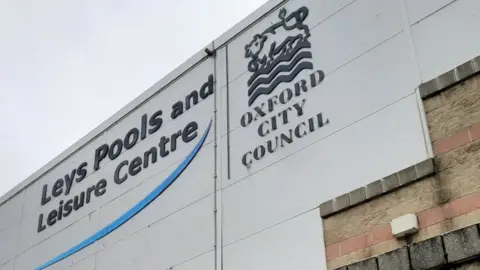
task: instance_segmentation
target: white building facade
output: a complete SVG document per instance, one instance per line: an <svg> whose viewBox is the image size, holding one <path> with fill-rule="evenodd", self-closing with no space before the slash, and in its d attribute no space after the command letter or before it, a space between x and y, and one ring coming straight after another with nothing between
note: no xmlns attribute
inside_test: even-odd
<svg viewBox="0 0 480 270"><path fill-rule="evenodd" d="M419 85L480 54L480 35L473 35L480 24L480 0L293 0L287 1L271 0L154 85L120 111L5 195L0 198L0 270L63 269L145 269L206 270L327 269L319 204L433 156L419 90Z"/></svg>

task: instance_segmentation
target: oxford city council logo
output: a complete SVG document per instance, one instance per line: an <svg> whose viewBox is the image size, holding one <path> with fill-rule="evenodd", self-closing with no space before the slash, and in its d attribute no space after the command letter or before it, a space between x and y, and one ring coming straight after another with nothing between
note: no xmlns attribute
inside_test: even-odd
<svg viewBox="0 0 480 270"><path fill-rule="evenodd" d="M262 95L268 95L281 83L287 83L292 81L303 69L313 69L311 48L309 27L304 22L308 14L308 8L302 7L297 10L288 14L285 8L280 9L278 16L278 21L259 34L255 34L250 42L245 47L245 57L249 59L248 66L248 70L252 73L248 81L248 105L251 106L258 97Z"/></svg>

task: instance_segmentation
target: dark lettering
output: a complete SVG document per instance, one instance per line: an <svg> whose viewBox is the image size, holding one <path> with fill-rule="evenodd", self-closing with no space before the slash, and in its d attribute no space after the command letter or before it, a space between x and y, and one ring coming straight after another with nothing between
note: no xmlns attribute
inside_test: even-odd
<svg viewBox="0 0 480 270"><path fill-rule="evenodd" d="M268 120L267 120L263 122L258 126L258 132L259 136L263 137L270 133L270 130L267 128L263 128L265 124L269 124Z"/></svg>
<svg viewBox="0 0 480 270"><path fill-rule="evenodd" d="M255 117L254 116L254 120L257 120L258 117L262 117L266 115L267 114L263 111L262 107L266 104L262 103L259 108L259 106L254 107L254 111L257 113Z"/></svg>
<svg viewBox="0 0 480 270"><path fill-rule="evenodd" d="M301 91L306 92L308 91L308 89L306 85L307 82L304 80L300 80L299 82L295 83L294 88L295 86L295 96L297 96L301 95Z"/></svg>
<svg viewBox="0 0 480 270"><path fill-rule="evenodd" d="M183 103L180 101L179 101L172 105L172 109L171 118L174 119L175 119L183 113Z"/></svg>
<svg viewBox="0 0 480 270"><path fill-rule="evenodd" d="M277 120L276 116L272 116L274 117L271 117L271 130L273 131L277 130Z"/></svg>
<svg viewBox="0 0 480 270"><path fill-rule="evenodd" d="M196 138L197 134L198 124L195 122L190 122L190 123L186 125L183 131L182 135L182 139L186 144Z"/></svg>
<svg viewBox="0 0 480 270"><path fill-rule="evenodd" d="M289 102L292 98L293 97L293 93L291 89L287 88L280 93L279 100L281 104L285 104Z"/></svg>
<svg viewBox="0 0 480 270"><path fill-rule="evenodd" d="M311 86L312 88L315 87L320 84L323 80L325 75L323 71L319 70L317 70L317 71L311 74L310 77Z"/></svg>
<svg viewBox="0 0 480 270"><path fill-rule="evenodd" d="M84 205L85 196L85 192L83 191L79 194L81 195L77 195L74 197L74 201L73 206L74 210L78 210L80 208Z"/></svg>
<svg viewBox="0 0 480 270"><path fill-rule="evenodd" d="M162 136L160 140L159 146L160 150L160 156L163 157L167 156L169 153L169 152L166 148L166 144L168 143L170 139L165 137L166 136Z"/></svg>
<svg viewBox="0 0 480 270"><path fill-rule="evenodd" d="M57 210L55 209L51 211L48 216L47 221L47 225L51 226L55 224L56 222L57 214Z"/></svg>
<svg viewBox="0 0 480 270"><path fill-rule="evenodd" d="M266 150L264 146L263 145L259 145L261 146L256 147L253 153L253 157L257 160L259 160L264 157L265 153L266 155Z"/></svg>
<svg viewBox="0 0 480 270"><path fill-rule="evenodd" d="M86 193L86 204L88 204L89 203L91 198L91 194L95 189L96 188L94 184L93 186L88 187Z"/></svg>
<svg viewBox="0 0 480 270"><path fill-rule="evenodd" d="M38 219L38 223L37 232L40 233L42 231L46 229L46 225L43 224L43 214L40 214Z"/></svg>
<svg viewBox="0 0 480 270"><path fill-rule="evenodd" d="M51 199L51 197L49 196L47 196L48 185L46 183L43 187L42 191L41 204L42 206L49 202Z"/></svg>
<svg viewBox="0 0 480 270"><path fill-rule="evenodd" d="M185 103L186 103L185 108L187 110L188 110L195 105L198 104L198 92L195 90L190 93L190 94L186 96Z"/></svg>
<svg viewBox="0 0 480 270"><path fill-rule="evenodd" d="M276 137L274 138L275 142L275 146L273 146L273 144L272 140L269 140L267 143L267 150L269 153L273 153L276 149L278 146L278 137Z"/></svg>
<svg viewBox="0 0 480 270"><path fill-rule="evenodd" d="M242 163L243 165L248 167L252 162L251 158L249 161L247 161L249 153L251 156L252 154L252 152L250 151L246 153L245 153L242 158Z"/></svg>
<svg viewBox="0 0 480 270"><path fill-rule="evenodd" d="M64 183L64 180L62 179L57 179L53 186L52 193L53 196L56 197L62 194L63 190L62 188Z"/></svg>
<svg viewBox="0 0 480 270"><path fill-rule="evenodd" d="M302 132L300 130L301 127L305 126L305 123L303 122L301 123L295 127L294 133L297 138L301 138L307 134L306 130Z"/></svg>
<svg viewBox="0 0 480 270"><path fill-rule="evenodd" d="M283 124L287 124L288 122L288 111L290 111L293 109L290 107L282 111L277 115L280 117L282 117L283 121Z"/></svg>
<svg viewBox="0 0 480 270"><path fill-rule="evenodd" d="M139 137L139 131L137 128L133 128L129 130L125 137L124 144L124 145L127 150L132 148L137 142ZM131 137L133 134L133 140Z"/></svg>
<svg viewBox="0 0 480 270"><path fill-rule="evenodd" d="M108 152L108 145L106 144L104 144L95 150L94 165L94 170L97 171L100 167L100 162L107 156Z"/></svg>
<svg viewBox="0 0 480 270"><path fill-rule="evenodd" d="M297 116L299 116L303 115L303 107L306 101L306 99L302 99L302 101L297 103L293 104L293 108L297 111Z"/></svg>
<svg viewBox="0 0 480 270"><path fill-rule="evenodd" d="M95 193L96 196L99 197L105 194L107 185L107 181L104 179L103 179L99 181L96 186Z"/></svg>
<svg viewBox="0 0 480 270"><path fill-rule="evenodd" d="M142 159L139 157L135 157L131 162L129 166L129 173L131 176L135 176L137 174L141 171Z"/></svg>
<svg viewBox="0 0 480 270"><path fill-rule="evenodd" d="M199 92L200 92L200 96L203 100L212 94L213 94L213 76L211 73L208 77L208 81L202 85L202 86Z"/></svg>
<svg viewBox="0 0 480 270"><path fill-rule="evenodd" d="M118 165L114 173L114 182L117 184L122 184L128 177L126 173L123 177L119 177L119 174L122 167L128 165L128 161L126 160L124 160Z"/></svg>
<svg viewBox="0 0 480 270"><path fill-rule="evenodd" d="M146 135L147 125L147 116L148 118L147 114L143 114L145 115L142 115L141 122L141 132L140 136L141 140L144 140L145 139L147 134Z"/></svg>
<svg viewBox="0 0 480 270"><path fill-rule="evenodd" d="M72 211L73 210L72 206L73 200L71 199L67 201L64 206L64 210L63 217L67 217Z"/></svg>
<svg viewBox="0 0 480 270"><path fill-rule="evenodd" d="M82 162L77 169L77 174L78 176L76 180L77 183L81 182L86 177L87 173L87 171L85 167L88 165L87 162Z"/></svg>
<svg viewBox="0 0 480 270"><path fill-rule="evenodd" d="M121 154L123 147L123 143L121 139L116 139L112 144L110 147L108 154L110 160L114 160Z"/></svg>
<svg viewBox="0 0 480 270"><path fill-rule="evenodd" d="M66 188L65 195L68 195L70 191L73 184L74 179L76 174L76 169L73 169L70 175L66 174L65 177Z"/></svg>
<svg viewBox="0 0 480 270"><path fill-rule="evenodd" d="M156 163L157 159L157 149L156 147L152 147L152 148L144 153L144 160L143 167L146 168L149 166L149 155L151 158L151 162L152 164Z"/></svg>
<svg viewBox="0 0 480 270"><path fill-rule="evenodd" d="M318 127L323 127L324 125L329 123L329 120L327 119L326 118L325 123L323 119L322 113L318 113L320 114L317 114L317 117Z"/></svg>
<svg viewBox="0 0 480 270"><path fill-rule="evenodd" d="M246 113L242 115L241 120L240 122L243 127L245 127L249 125L253 120L253 116L251 112L246 112Z"/></svg>
<svg viewBox="0 0 480 270"><path fill-rule="evenodd" d="M151 127L148 131L149 134L153 134L155 132L159 129L160 129L163 123L163 121L161 117L163 112L161 111L163 110L159 110L152 115L149 120L149 124Z"/></svg>
<svg viewBox="0 0 480 270"><path fill-rule="evenodd" d="M177 141L178 137L180 137L182 135L182 131L178 130L180 131L175 132L177 133L172 134L171 139L171 147L170 147L172 152L176 150Z"/></svg>
<svg viewBox="0 0 480 270"><path fill-rule="evenodd" d="M63 200L60 200L59 205L58 211L57 220L61 220L62 219L63 207L63 202L64 204Z"/></svg>
<svg viewBox="0 0 480 270"><path fill-rule="evenodd" d="M315 130L314 122L313 118L309 118L308 121L309 131L312 132Z"/></svg>
<svg viewBox="0 0 480 270"><path fill-rule="evenodd" d="M274 110L274 106L278 104L277 101L278 97L275 95L276 96L272 96L269 100L268 98L267 104L268 102L268 111L270 112Z"/></svg>
<svg viewBox="0 0 480 270"><path fill-rule="evenodd" d="M285 146L284 142L287 142L289 144L293 142L293 136L291 128L289 131L289 137L283 133L281 134L280 135L280 141L281 147L284 147Z"/></svg>

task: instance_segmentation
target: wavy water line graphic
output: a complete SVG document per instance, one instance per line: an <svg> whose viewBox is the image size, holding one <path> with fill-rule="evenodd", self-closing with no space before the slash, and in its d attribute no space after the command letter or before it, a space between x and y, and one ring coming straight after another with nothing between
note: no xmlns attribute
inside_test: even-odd
<svg viewBox="0 0 480 270"><path fill-rule="evenodd" d="M248 101L248 105L251 106L256 99L261 95L267 95L271 93L280 83L285 82L291 82L302 70L307 69L313 69L313 64L310 62L302 62L289 74L281 75L277 77L276 78L273 82L272 84L267 87L262 87L258 88L253 92Z"/></svg>
<svg viewBox="0 0 480 270"><path fill-rule="evenodd" d="M190 153L174 171L159 185L149 194L121 216L111 223L75 246L43 264L35 269L40 270L44 269L74 254L87 247L106 236L124 224L145 208L166 190L181 174L188 166L198 153L207 138L212 123L211 119L205 131L200 140Z"/></svg>
<svg viewBox="0 0 480 270"><path fill-rule="evenodd" d="M255 80L248 90L248 95L251 95L259 85L264 84L269 84L274 80L277 75L283 72L288 72L292 70L301 60L306 58L311 59L312 57L312 53L310 52L305 51L298 54L297 55L290 63L283 65L278 65L278 67L274 69L272 73L267 77L257 78L259 79Z"/></svg>
<svg viewBox="0 0 480 270"><path fill-rule="evenodd" d="M272 63L265 67L263 67L257 68L253 70L249 67L249 71L254 71L254 72L248 81L248 85L250 85L259 75L266 74L270 73L276 65L277 65L281 62L287 62L291 60L297 53L299 51L303 49L310 48L311 48L311 45L309 41L305 41L298 43L298 45L293 48L288 54L283 54L277 57Z"/></svg>

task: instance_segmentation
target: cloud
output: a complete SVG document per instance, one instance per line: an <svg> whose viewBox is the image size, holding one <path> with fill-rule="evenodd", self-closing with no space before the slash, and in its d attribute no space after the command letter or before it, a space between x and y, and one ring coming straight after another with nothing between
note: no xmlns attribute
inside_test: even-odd
<svg viewBox="0 0 480 270"><path fill-rule="evenodd" d="M3 175L0 185L0 194L3 194L55 157L169 72L264 3L264 0L238 0L116 1L5 0L0 2L0 113L2 122L0 127L0 166Z"/></svg>

